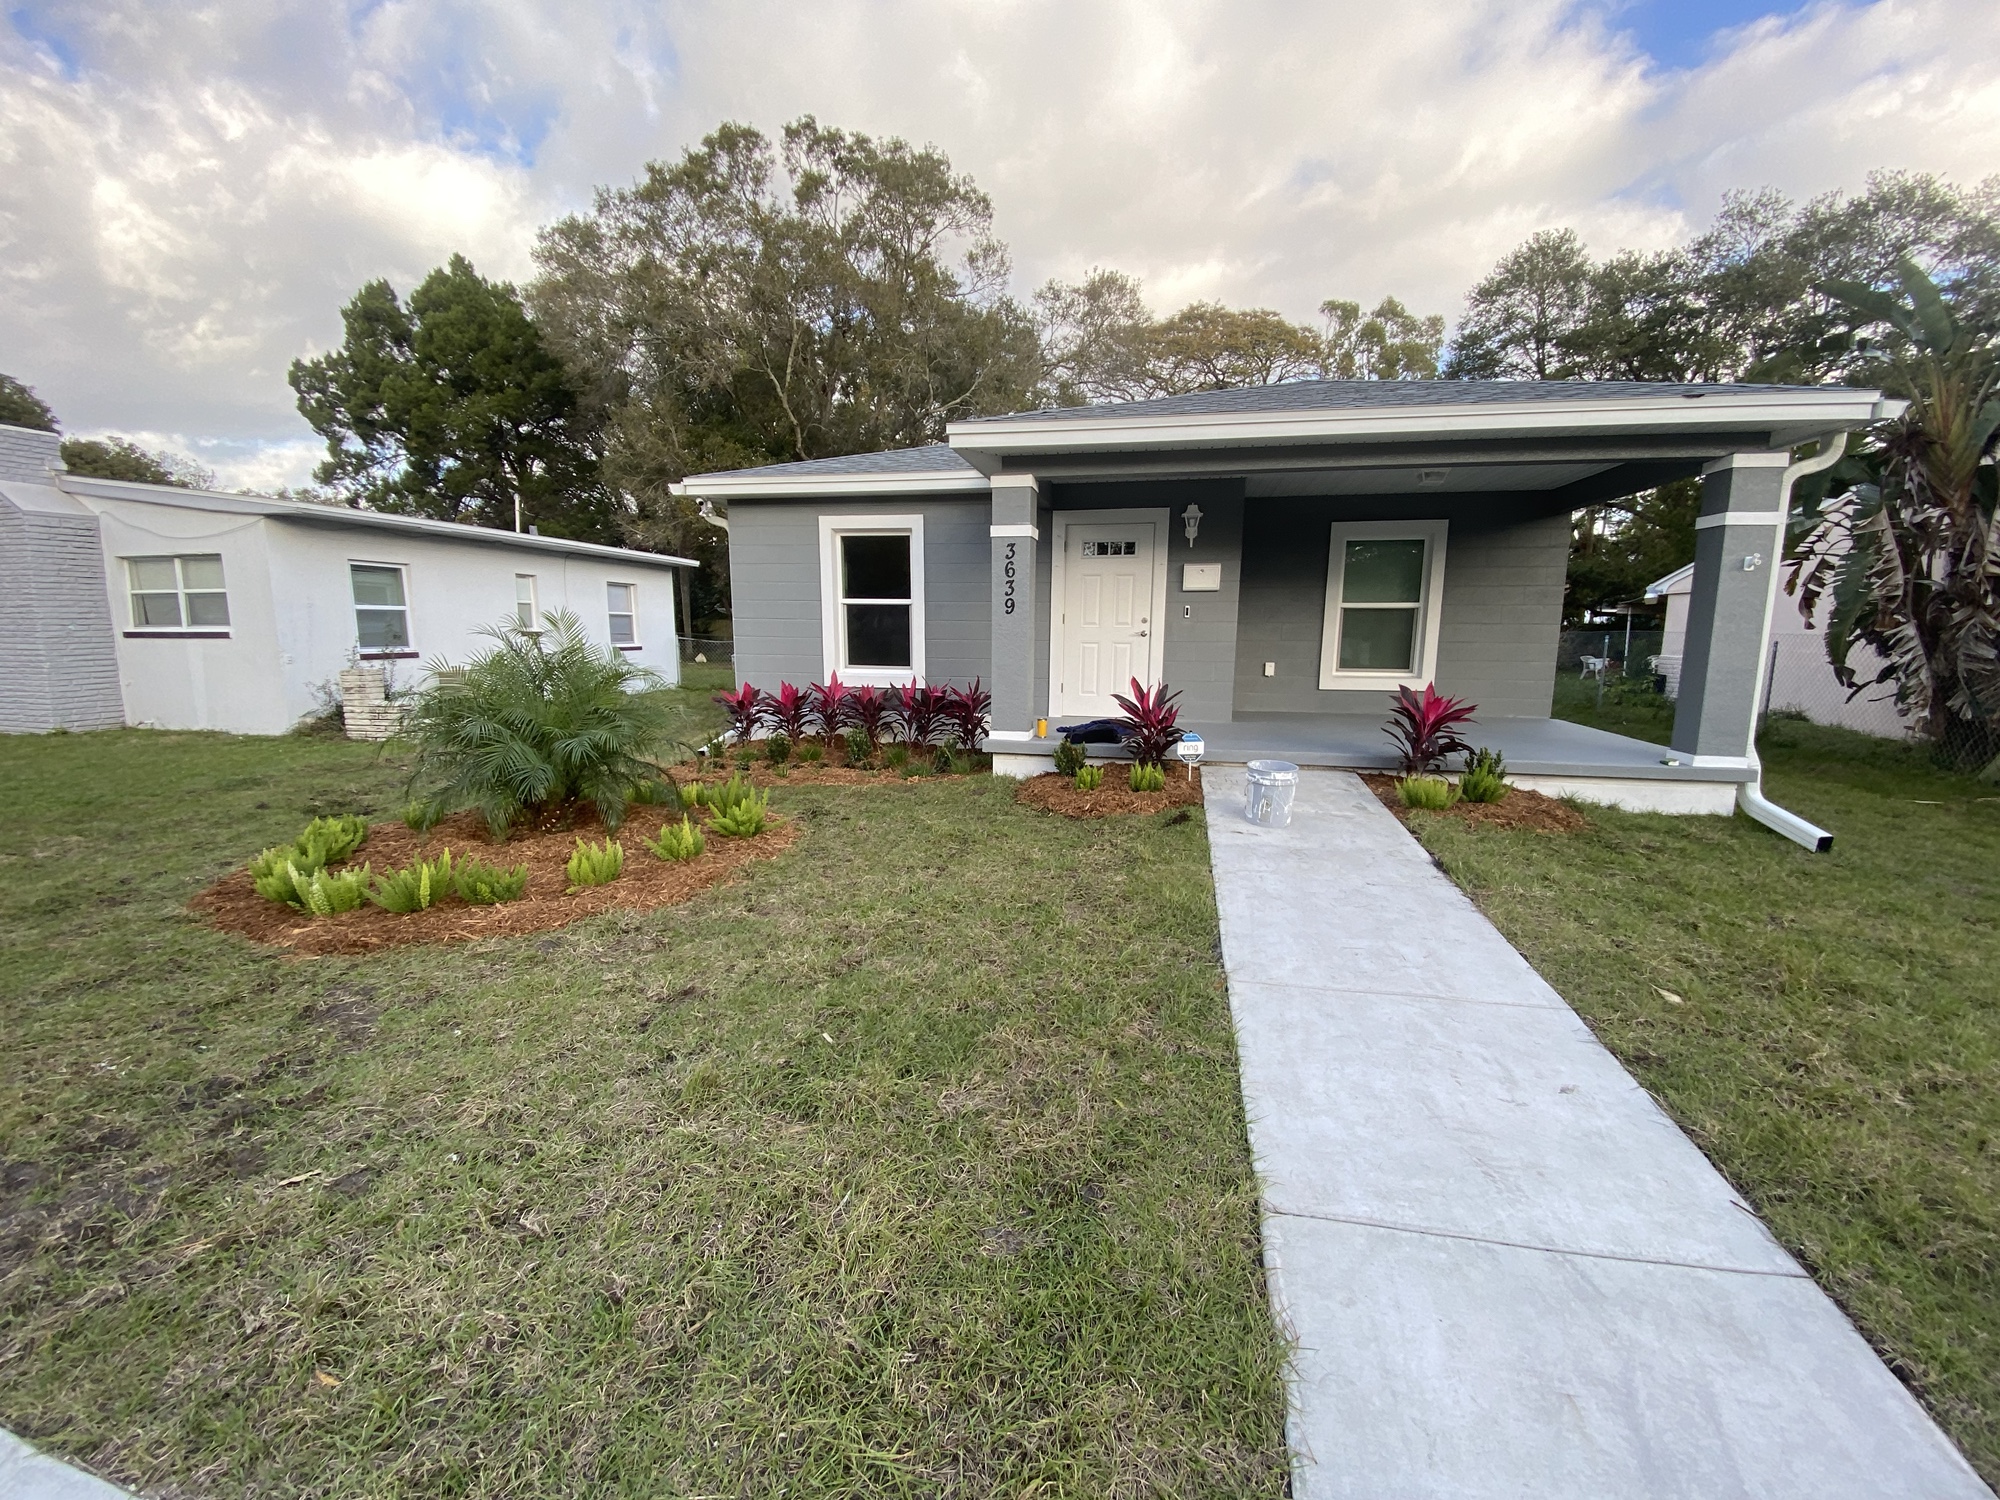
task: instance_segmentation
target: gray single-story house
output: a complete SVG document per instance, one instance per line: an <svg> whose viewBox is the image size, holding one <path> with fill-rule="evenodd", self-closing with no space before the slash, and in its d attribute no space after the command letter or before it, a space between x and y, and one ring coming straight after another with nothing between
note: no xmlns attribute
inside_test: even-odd
<svg viewBox="0 0 2000 1500"><path fill-rule="evenodd" d="M954 422L943 445L692 476L680 492L727 505L737 667L740 681L986 682L995 697L989 749L997 772L1023 776L1047 765L1057 723L1117 713L1110 696L1133 678L1178 690L1183 723L1204 735L1212 762L1272 756L1307 764L1379 769L1393 762L1383 727L1397 685L1436 686L1479 707L1472 738L1501 749L1520 784L1634 808L1682 812L1762 811L1752 733L1791 482L1832 461L1846 432L1899 409L1875 391L1846 388L1608 382L1320 381ZM1573 511L1694 475L1705 485L1671 750L1551 719L1552 685Z"/></svg>

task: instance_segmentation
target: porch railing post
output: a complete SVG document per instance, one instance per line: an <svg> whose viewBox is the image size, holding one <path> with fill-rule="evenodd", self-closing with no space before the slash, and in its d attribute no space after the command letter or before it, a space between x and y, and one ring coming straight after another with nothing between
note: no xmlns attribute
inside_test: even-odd
<svg viewBox="0 0 2000 1500"><path fill-rule="evenodd" d="M1748 769L1759 707L1759 687L1764 668L1766 604L1773 572L1782 562L1784 472L1791 455L1781 452L1737 452L1711 463L1704 472L1700 515L1696 523L1696 553L1672 744L1674 750L1697 766Z"/></svg>
<svg viewBox="0 0 2000 1500"><path fill-rule="evenodd" d="M1036 701L1035 650L1043 636L1036 626L1040 524L1040 486L1032 474L1001 474L991 479L991 594L991 733L995 739L1032 738L1035 720L1046 708Z"/></svg>

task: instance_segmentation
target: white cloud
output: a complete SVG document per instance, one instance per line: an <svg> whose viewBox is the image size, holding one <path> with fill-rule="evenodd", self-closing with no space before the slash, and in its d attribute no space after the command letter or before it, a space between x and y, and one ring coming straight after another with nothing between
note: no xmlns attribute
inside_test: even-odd
<svg viewBox="0 0 2000 1500"><path fill-rule="evenodd" d="M1086 7L1055 0L688 0L676 6L416 3L283 11L247 0L170 9L125 2L39 9L0 42L0 366L35 383L75 429L157 430L220 471L297 482L312 454L283 377L290 360L338 341L338 309L364 280L385 275L403 290L456 249L492 274L524 279L535 226L733 117L773 130L796 115L940 145L993 196L1022 289L1102 263L1139 273L1159 307L1208 296L1309 317L1322 298L1400 295L1421 309L1454 312L1465 286L1528 232L1570 224L1598 251L1668 246L1700 226L1726 188L1772 185L1795 195L1860 186L1870 168L1908 167L1975 181L2000 160L2000 8L1974 0L1825 4L1740 28L1691 71L1662 72L1577 0L1473 0L1455 7L1268 0L1112 0Z"/></svg>

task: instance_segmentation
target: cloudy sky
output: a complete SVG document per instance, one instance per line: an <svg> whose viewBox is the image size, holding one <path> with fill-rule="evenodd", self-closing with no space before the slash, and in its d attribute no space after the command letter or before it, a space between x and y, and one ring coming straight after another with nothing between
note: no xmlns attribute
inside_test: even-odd
<svg viewBox="0 0 2000 1500"><path fill-rule="evenodd" d="M938 145L992 195L1021 290L1103 264L1137 273L1160 311L1203 296L1309 317L1323 298L1399 295L1421 310L1456 313L1465 287L1538 227L1573 225L1596 251L1667 246L1698 230L1727 188L1772 185L1796 196L1858 187L1876 167L1937 171L1969 184L2000 170L2000 6L1988 0L1791 4L1742 0L1225 0L877 0L489 3L24 1L0 19L0 369L32 383L75 433L119 432L194 454L233 487L303 481L316 452L283 378L289 362L338 340L338 308L364 280L385 275L402 291L461 249L488 275L527 278L535 228L733 117L772 129L797 116Z"/></svg>

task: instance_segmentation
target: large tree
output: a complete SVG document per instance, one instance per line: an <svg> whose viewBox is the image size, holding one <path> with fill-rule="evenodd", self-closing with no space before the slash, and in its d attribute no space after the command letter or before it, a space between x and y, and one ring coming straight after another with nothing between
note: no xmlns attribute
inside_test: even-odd
<svg viewBox="0 0 2000 1500"><path fill-rule="evenodd" d="M618 540L617 502L600 477L594 424L581 405L561 360L546 346L512 286L485 280L462 255L431 273L404 304L386 280L366 284L344 310L342 347L318 359L295 361L289 374L302 413L329 446L315 478L354 505L501 528L514 526L518 499L522 523L554 536L608 542Z"/></svg>
<svg viewBox="0 0 2000 1500"><path fill-rule="evenodd" d="M113 437L102 439L65 438L59 452L66 470L74 475L197 489L214 489L217 483L216 474L185 456L162 450L151 450L123 438Z"/></svg>
<svg viewBox="0 0 2000 1500"><path fill-rule="evenodd" d="M593 209L545 228L535 251L541 273L528 293L537 321L604 417L609 440L607 473L638 505L636 529L694 551L708 533L666 486L690 472L938 442L953 419L1028 406L1040 368L1033 328L1006 293L1008 257L991 232L992 204L940 151L824 127L807 117L785 127L778 145L747 125L726 124L676 161L650 163L636 185L599 191Z"/></svg>
<svg viewBox="0 0 2000 1500"><path fill-rule="evenodd" d="M1446 377L1478 379L1516 378L1542 380L1561 377L1567 360L1565 341L1587 318L1592 267L1588 255L1574 230L1541 231L1505 257L1468 295L1465 315L1456 329Z"/></svg>
<svg viewBox="0 0 2000 1500"><path fill-rule="evenodd" d="M50 432L59 430L54 412L29 386L12 376L0 372L0 424Z"/></svg>

